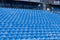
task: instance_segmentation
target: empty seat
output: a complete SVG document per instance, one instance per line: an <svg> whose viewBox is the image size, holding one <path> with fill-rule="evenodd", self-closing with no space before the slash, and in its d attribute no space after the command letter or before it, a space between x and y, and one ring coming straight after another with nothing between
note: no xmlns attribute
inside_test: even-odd
<svg viewBox="0 0 60 40"><path fill-rule="evenodd" d="M0 39L3 40L1 39L8 40L59 40L60 38L60 15L52 13L53 12L50 12L42 10L37 10L25 9L21 9L7 8L0 8L1 12L0 10Z"/></svg>

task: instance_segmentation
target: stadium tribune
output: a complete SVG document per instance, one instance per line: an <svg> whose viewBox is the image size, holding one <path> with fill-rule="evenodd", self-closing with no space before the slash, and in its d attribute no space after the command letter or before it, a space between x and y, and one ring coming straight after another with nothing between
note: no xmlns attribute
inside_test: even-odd
<svg viewBox="0 0 60 40"><path fill-rule="evenodd" d="M50 12L43 10L38 10L26 9L22 9L8 8L0 8L0 40L60 40L60 15L55 13Z"/></svg>

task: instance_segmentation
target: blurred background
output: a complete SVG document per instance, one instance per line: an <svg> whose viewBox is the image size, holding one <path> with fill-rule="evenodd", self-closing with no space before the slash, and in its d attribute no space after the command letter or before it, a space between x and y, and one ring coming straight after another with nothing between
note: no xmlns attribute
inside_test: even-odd
<svg viewBox="0 0 60 40"><path fill-rule="evenodd" d="M56 11L60 11L60 0L0 0L0 7L5 7L16 8L20 8L33 9L40 9L52 11ZM55 10L55 9L56 9L57 10Z"/></svg>

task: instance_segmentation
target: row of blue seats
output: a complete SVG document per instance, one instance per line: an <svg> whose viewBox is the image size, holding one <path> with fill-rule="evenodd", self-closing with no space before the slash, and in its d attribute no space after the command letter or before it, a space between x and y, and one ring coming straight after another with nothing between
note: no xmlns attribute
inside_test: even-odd
<svg viewBox="0 0 60 40"><path fill-rule="evenodd" d="M33 39L34 40L34 37L37 40L37 39L39 40L59 40L60 39L60 35L59 34L60 34L60 15L50 12L44 10L31 10L31 9L14 9L14 8L0 8L0 38L3 38L5 40L4 38L12 38L12 40L17 40L15 38L19 38L19 40L25 39L25 40L32 40ZM8 39L5 39L8 40ZM39 39L38 39L39 38Z"/></svg>

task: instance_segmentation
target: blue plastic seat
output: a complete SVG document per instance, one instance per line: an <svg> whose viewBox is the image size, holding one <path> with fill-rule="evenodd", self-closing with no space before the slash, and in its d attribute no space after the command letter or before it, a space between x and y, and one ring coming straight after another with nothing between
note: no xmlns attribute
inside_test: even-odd
<svg viewBox="0 0 60 40"><path fill-rule="evenodd" d="M1 12L0 10L0 39L3 40L1 39L8 40L59 40L60 38L60 15L50 12L42 10L37 10L25 9L21 9L7 8L0 8Z"/></svg>

